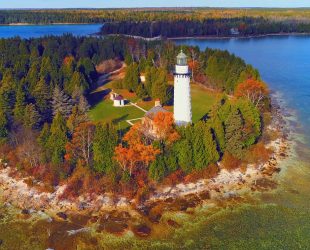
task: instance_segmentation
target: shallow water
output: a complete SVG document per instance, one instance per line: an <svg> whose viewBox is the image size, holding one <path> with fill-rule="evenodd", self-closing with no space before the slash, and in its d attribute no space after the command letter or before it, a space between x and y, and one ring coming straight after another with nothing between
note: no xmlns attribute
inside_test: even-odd
<svg viewBox="0 0 310 250"><path fill-rule="evenodd" d="M86 231L69 236L67 231L89 226L84 218L75 218L68 222L62 221L50 222L44 217L37 221L37 215L26 216L12 208L0 207L0 249L42 249L50 247L56 249L208 249L309 249L310 243L310 151L309 147L310 143L310 37L304 36L271 37L247 39L206 40L191 39L175 41L179 44L185 44L198 46L203 49L207 47L225 49L236 54L259 69L263 78L267 82L284 111L285 117L290 126L290 141L295 145L290 152L290 157L281 164L282 170L278 176L279 185L277 189L250 197L242 202L233 200L218 207L204 205L186 212L169 212L165 213L158 224L154 223L152 227L152 237L136 237L132 231L128 231L122 236L107 233L113 223L119 224L121 230L125 229L124 220L111 220L107 222L101 219L97 222L99 230L93 227ZM134 227L144 227L144 222L138 220L132 222ZM16 35L16 27L8 27L12 34ZM75 31L72 25L74 34L80 34L80 30ZM4 36L0 28L0 37ZM153 224L148 220L147 225ZM30 30L37 27L31 26Z"/></svg>

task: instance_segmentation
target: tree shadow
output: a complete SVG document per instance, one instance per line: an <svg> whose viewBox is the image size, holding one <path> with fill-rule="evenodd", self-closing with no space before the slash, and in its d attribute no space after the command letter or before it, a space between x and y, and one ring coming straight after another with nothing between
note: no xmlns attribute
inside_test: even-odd
<svg viewBox="0 0 310 250"><path fill-rule="evenodd" d="M120 122L127 120L125 119L128 118L129 114L125 114L127 115L124 115L118 118L114 119L112 119L112 123L116 125Z"/></svg>
<svg viewBox="0 0 310 250"><path fill-rule="evenodd" d="M94 106L103 100L104 100L104 99L111 91L111 89L103 89L105 90L95 92L90 94L89 94L87 98L89 103L92 107Z"/></svg>

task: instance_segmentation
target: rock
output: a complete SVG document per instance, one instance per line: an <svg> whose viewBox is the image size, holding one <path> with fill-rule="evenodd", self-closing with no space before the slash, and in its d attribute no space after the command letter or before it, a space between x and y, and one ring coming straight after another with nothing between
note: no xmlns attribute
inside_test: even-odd
<svg viewBox="0 0 310 250"><path fill-rule="evenodd" d="M30 213L31 212L27 209L24 209L20 212L25 215L29 215Z"/></svg>
<svg viewBox="0 0 310 250"><path fill-rule="evenodd" d="M67 220L67 215L63 212L58 212L56 215L60 218L64 220Z"/></svg>
<svg viewBox="0 0 310 250"><path fill-rule="evenodd" d="M151 231L151 230L148 226L144 225L140 225L136 227L135 227L133 231L134 231L135 234L141 237L146 237L150 235Z"/></svg>
<svg viewBox="0 0 310 250"><path fill-rule="evenodd" d="M168 219L167 222L168 225L175 228L180 228L178 227L182 226L175 221L171 219Z"/></svg>
<svg viewBox="0 0 310 250"><path fill-rule="evenodd" d="M3 240L1 238L0 241L0 247L3 243Z"/></svg>
<svg viewBox="0 0 310 250"><path fill-rule="evenodd" d="M210 198L210 192L208 191L203 191L205 192L201 192L199 195L199 197L203 200L211 199Z"/></svg>

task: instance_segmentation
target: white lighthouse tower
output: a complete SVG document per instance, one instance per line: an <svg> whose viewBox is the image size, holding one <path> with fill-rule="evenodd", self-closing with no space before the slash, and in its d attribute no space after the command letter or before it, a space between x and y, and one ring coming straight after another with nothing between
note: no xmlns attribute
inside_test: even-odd
<svg viewBox="0 0 310 250"><path fill-rule="evenodd" d="M175 67L174 78L174 116L175 122L177 126L181 126L186 125L192 123L191 99L190 88L190 75L189 68L187 62L187 57L182 51L177 57L177 63Z"/></svg>

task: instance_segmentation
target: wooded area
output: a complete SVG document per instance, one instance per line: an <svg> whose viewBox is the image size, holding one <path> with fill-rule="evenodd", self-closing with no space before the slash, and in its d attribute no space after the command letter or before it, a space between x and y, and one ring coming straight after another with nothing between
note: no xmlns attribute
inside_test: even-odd
<svg viewBox="0 0 310 250"><path fill-rule="evenodd" d="M60 37L47 37L36 39L24 40L17 38L0 40L0 114L1 158L18 168L21 173L26 173L43 182L51 189L60 182L67 182L66 197L74 197L82 192L102 192L107 191L136 193L140 188L146 188L149 182L167 180L180 180L194 171L203 171L207 177L217 172L216 161L229 158L228 162L248 159L250 149L258 140L262 132L261 112L269 110L267 86L261 82L258 72L239 58L224 51L212 50L201 51L197 48L183 47L184 52L188 55L194 81L223 92L223 96L210 112L206 111L204 119L196 124L183 128L175 127L171 113L161 114L154 118L154 122L161 132L160 139L156 140L145 137L143 125L135 125L128 131L122 131L113 123L94 123L88 118L89 103L89 92L96 87L97 72L96 66L106 60L117 58L126 62L127 68L124 79L119 83L119 87L137 93L140 98L160 98L163 103L171 104L173 90L169 82L175 59L181 48L172 43L161 41L149 42L121 37L94 38L76 37L67 35ZM231 101L224 93L237 94ZM146 80L143 84L139 78L142 73L146 75Z"/></svg>
<svg viewBox="0 0 310 250"><path fill-rule="evenodd" d="M197 21L203 21L207 19L262 18L277 21L291 20L309 22L310 16L310 9L307 8L293 9L243 8L239 9L217 8L139 8L137 9L61 9L7 10L0 10L0 24L21 23L33 23L37 24L58 23L101 23L109 21L144 21L148 22L153 21L176 21L180 20Z"/></svg>

